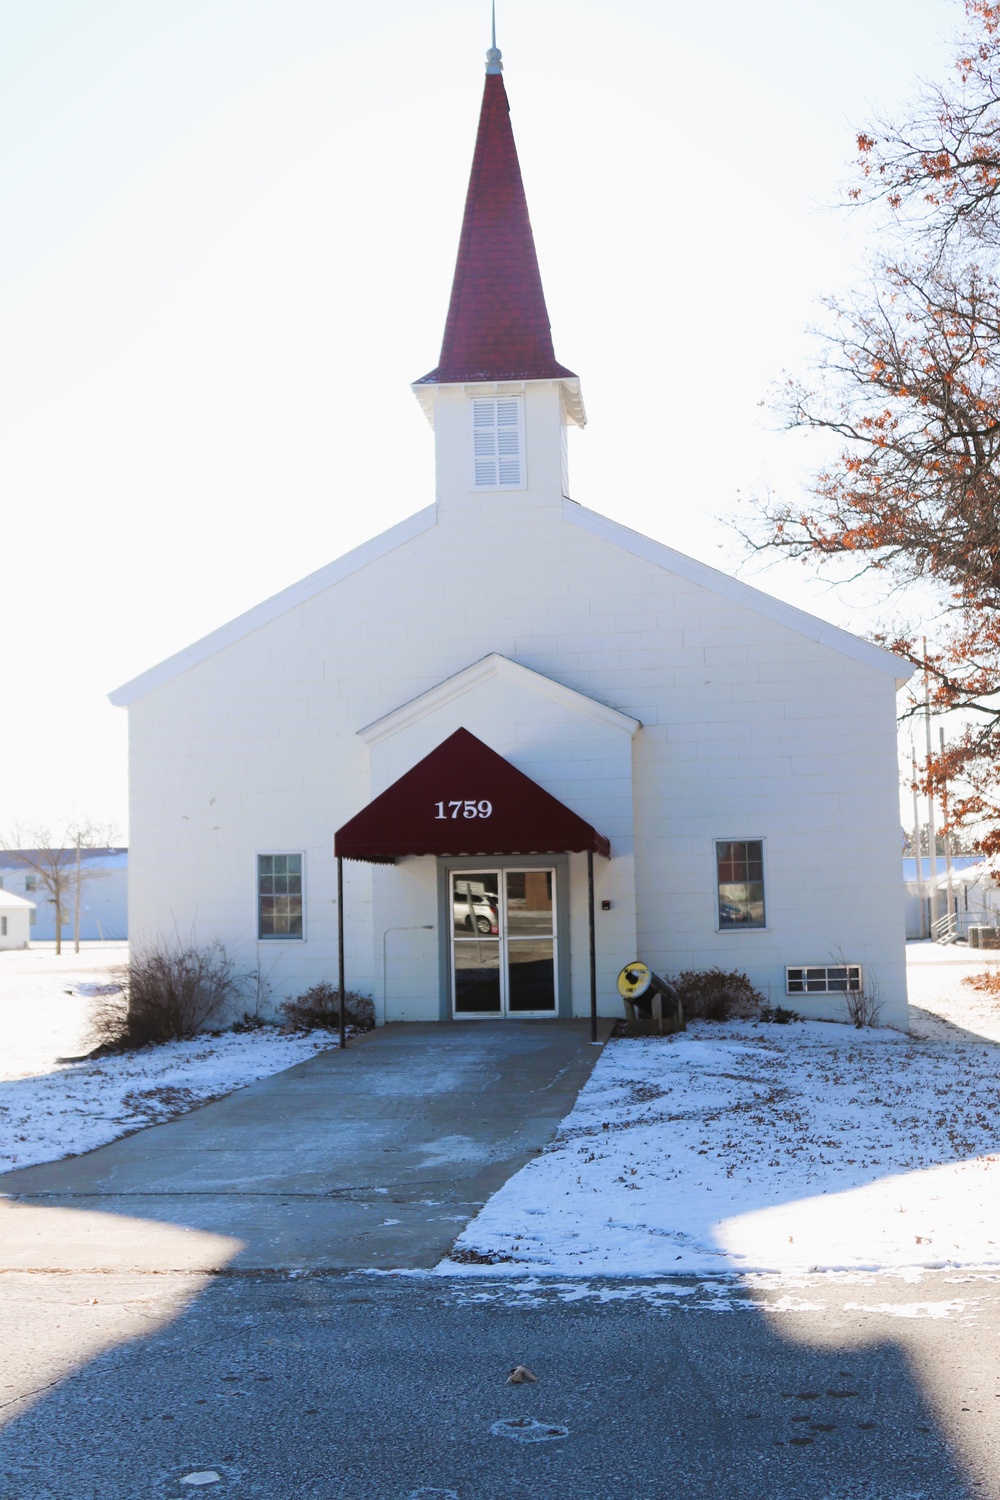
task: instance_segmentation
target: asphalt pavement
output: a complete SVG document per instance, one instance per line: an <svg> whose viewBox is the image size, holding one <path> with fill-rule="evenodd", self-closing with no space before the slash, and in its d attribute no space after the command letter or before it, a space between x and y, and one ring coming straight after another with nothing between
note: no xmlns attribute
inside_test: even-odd
<svg viewBox="0 0 1000 1500"><path fill-rule="evenodd" d="M728 1289L722 1284L513 1287L496 1281L332 1274L309 1276L23 1276L5 1277L2 1340L8 1362L23 1354L35 1368L36 1391L0 1395L8 1425L0 1435L0 1495L5 1500L177 1500L197 1494L236 1500L771 1500L957 1500L997 1495L1000 1311L997 1282L938 1275L915 1287L896 1280L814 1282L790 1297L786 1288ZM538 1379L509 1385L508 1372L523 1363Z"/></svg>
<svg viewBox="0 0 1000 1500"><path fill-rule="evenodd" d="M434 1275L433 1267L480 1204L551 1137L597 1057L584 1025L389 1028L341 1053L326 1054L176 1120L80 1157L0 1178L0 1500L361 1500L849 1500L1000 1500L1000 1277L934 1272L913 1283L895 1277L815 1277L793 1281L534 1282L484 1269L464 1277ZM518 1364L538 1379L508 1384Z"/></svg>

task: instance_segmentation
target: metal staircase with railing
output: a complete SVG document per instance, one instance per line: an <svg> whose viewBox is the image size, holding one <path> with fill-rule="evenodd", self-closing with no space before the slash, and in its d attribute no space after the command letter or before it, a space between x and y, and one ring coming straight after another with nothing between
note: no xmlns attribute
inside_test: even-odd
<svg viewBox="0 0 1000 1500"><path fill-rule="evenodd" d="M932 936L935 942L945 945L956 942L960 936L960 929L959 913L949 912L938 918L932 925Z"/></svg>

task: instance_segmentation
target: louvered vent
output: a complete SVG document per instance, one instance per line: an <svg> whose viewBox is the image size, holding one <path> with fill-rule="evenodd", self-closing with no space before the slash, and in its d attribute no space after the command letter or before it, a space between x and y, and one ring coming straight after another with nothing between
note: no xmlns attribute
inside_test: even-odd
<svg viewBox="0 0 1000 1500"><path fill-rule="evenodd" d="M473 399L474 477L474 486L479 489L523 488L522 430L521 397L499 397L490 399Z"/></svg>

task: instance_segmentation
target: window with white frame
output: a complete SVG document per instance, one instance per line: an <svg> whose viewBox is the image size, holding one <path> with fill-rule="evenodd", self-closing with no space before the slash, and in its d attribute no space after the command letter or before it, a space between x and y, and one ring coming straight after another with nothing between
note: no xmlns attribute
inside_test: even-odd
<svg viewBox="0 0 1000 1500"><path fill-rule="evenodd" d="M6 916L0 916L0 937L6 937L8 934L8 920Z"/></svg>
<svg viewBox="0 0 1000 1500"><path fill-rule="evenodd" d="M786 992L790 995L860 992L862 986L861 965L842 964L838 965L786 967Z"/></svg>
<svg viewBox="0 0 1000 1500"><path fill-rule="evenodd" d="M37 889L37 877L34 875L26 875L24 882L24 890L28 892L35 892Z"/></svg>
<svg viewBox="0 0 1000 1500"><path fill-rule="evenodd" d="M518 396L501 396L493 398L474 398L472 402L473 414L474 486L478 489L522 488L524 467L523 456L523 423L522 398Z"/></svg>
<svg viewBox="0 0 1000 1500"><path fill-rule="evenodd" d="M303 901L302 854L280 853L257 855L258 938L262 940L302 939L303 935Z"/></svg>
<svg viewBox="0 0 1000 1500"><path fill-rule="evenodd" d="M745 930L765 927L765 908L763 854L763 840L716 840L717 892L717 913L719 930Z"/></svg>

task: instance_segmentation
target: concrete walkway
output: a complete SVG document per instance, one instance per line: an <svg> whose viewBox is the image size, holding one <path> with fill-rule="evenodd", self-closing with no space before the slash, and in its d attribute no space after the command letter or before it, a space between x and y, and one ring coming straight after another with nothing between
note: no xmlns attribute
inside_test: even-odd
<svg viewBox="0 0 1000 1500"><path fill-rule="evenodd" d="M0 1270L145 1270L429 1268L439 1260L482 1203L549 1141L599 1057L585 1021L391 1025L350 1044L346 1052L327 1052L163 1125L149 1128L88 1154L0 1175Z"/></svg>

